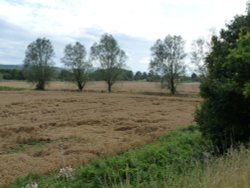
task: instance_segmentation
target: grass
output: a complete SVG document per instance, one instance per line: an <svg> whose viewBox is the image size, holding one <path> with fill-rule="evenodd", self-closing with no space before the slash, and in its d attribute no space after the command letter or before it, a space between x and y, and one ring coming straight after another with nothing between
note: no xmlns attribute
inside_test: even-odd
<svg viewBox="0 0 250 188"><path fill-rule="evenodd" d="M34 142L23 144L17 144L15 147L11 148L4 152L6 154L11 154L23 151L30 148L41 148L46 144L49 142L43 141L39 142Z"/></svg>
<svg viewBox="0 0 250 188"><path fill-rule="evenodd" d="M119 187L123 186L138 187L155 187L153 186L161 187L165 185L167 180L169 185L174 184L178 176L195 168L197 161L201 161L204 152L208 150L210 145L207 141L203 139L196 127L190 125L190 127L171 132L163 136L157 141L134 150L129 151L117 156L112 156L92 162L88 165L80 167L74 171L74 179L62 178L57 178L57 174L52 174L46 177L35 174L31 174L25 177L18 178L17 180L9 185L10 188L22 187L34 181L38 183L39 187L73 187L79 188L80 187Z"/></svg>
<svg viewBox="0 0 250 188"><path fill-rule="evenodd" d="M26 90L23 88L11 87L7 86L0 86L0 91L17 91Z"/></svg>
<svg viewBox="0 0 250 188"><path fill-rule="evenodd" d="M227 154L223 156L217 158L213 156L206 165L199 163L201 162L197 163L196 167L187 173L182 174L175 179L175 183L170 186L166 180L164 187L172 188L183 188L181 187L190 188L246 188L250 188L250 150L242 147L238 150L229 150Z"/></svg>

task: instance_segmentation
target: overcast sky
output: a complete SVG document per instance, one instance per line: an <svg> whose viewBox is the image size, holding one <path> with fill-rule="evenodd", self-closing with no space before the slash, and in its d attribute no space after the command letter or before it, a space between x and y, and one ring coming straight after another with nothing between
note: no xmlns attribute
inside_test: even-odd
<svg viewBox="0 0 250 188"><path fill-rule="evenodd" d="M52 41L56 55L54 59L56 65L62 67L60 60L63 55L63 51L66 44L78 41L85 45L87 49L96 41L99 41L101 35L107 32L113 35L117 40L121 47L128 55L127 67L135 71L148 71L148 66L150 58L150 48L158 38L163 38L167 35L181 35L186 42L186 48L188 52L191 41L203 36L207 36L211 30L218 31L237 14L245 14L246 0L0 0L0 64L22 64L25 50L28 44L40 37L46 37Z"/></svg>

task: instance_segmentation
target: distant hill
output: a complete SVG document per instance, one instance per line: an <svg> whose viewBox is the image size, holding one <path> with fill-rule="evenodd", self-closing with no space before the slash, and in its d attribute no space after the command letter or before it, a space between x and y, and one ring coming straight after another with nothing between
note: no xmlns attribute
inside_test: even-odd
<svg viewBox="0 0 250 188"><path fill-rule="evenodd" d="M22 69L22 65L10 65L0 64L0 69L9 70L14 70L12 69L21 70Z"/></svg>

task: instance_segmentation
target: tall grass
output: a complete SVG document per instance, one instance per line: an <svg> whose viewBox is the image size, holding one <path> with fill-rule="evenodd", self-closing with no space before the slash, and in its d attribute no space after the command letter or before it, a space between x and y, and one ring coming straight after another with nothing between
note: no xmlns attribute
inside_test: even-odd
<svg viewBox="0 0 250 188"><path fill-rule="evenodd" d="M214 158L210 160L209 164L205 165L199 165L187 175L185 174L178 177L178 181L176 183L173 187L181 187L192 188L222 188L250 188L250 150L243 147L238 150L229 150L227 154L218 158Z"/></svg>

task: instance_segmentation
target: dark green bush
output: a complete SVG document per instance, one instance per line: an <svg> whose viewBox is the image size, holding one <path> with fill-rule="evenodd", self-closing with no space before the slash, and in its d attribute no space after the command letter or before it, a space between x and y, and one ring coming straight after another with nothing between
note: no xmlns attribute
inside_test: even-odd
<svg viewBox="0 0 250 188"><path fill-rule="evenodd" d="M245 143L249 142L250 134L250 99L248 93L248 86L250 82L250 21L250 15L245 16L238 16L227 26L227 30L222 30L219 37L212 37L212 48L206 59L208 70L208 74L201 82L201 95L205 100L196 114L196 120L200 126L202 133L213 141L219 152L224 152L228 147L235 146L242 142Z"/></svg>

